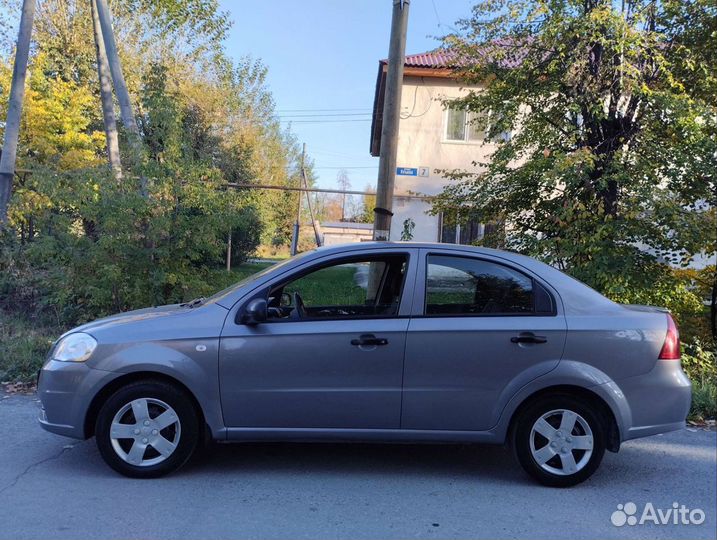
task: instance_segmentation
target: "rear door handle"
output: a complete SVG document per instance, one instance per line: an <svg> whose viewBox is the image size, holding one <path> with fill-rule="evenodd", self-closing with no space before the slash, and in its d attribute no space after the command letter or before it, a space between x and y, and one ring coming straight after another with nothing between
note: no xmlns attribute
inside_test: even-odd
<svg viewBox="0 0 717 540"><path fill-rule="evenodd" d="M547 342L547 338L544 336L535 335L534 333L530 332L522 332L517 336L511 337L510 341L513 343L528 343L541 344Z"/></svg>
<svg viewBox="0 0 717 540"><path fill-rule="evenodd" d="M372 334L365 334L356 339L351 339L351 345L358 346L382 346L388 344L388 340L384 338L378 338Z"/></svg>

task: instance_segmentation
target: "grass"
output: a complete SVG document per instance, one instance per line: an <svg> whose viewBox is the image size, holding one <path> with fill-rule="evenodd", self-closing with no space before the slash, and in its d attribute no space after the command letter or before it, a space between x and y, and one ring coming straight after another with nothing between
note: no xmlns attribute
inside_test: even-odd
<svg viewBox="0 0 717 540"><path fill-rule="evenodd" d="M706 379L693 381L692 396L692 404L688 419L695 421L703 421L707 419L715 419L717 416L717 384L714 380Z"/></svg>
<svg viewBox="0 0 717 540"><path fill-rule="evenodd" d="M0 382L30 382L34 380L54 340L60 336L64 330L58 327L39 326L20 317L0 313L0 365Z"/></svg>
<svg viewBox="0 0 717 540"><path fill-rule="evenodd" d="M363 305L366 300L366 290L355 283L353 277L356 271L354 267L342 266L321 269L298 280L289 285L290 292L299 292L304 303L309 307L318 306L341 305Z"/></svg>

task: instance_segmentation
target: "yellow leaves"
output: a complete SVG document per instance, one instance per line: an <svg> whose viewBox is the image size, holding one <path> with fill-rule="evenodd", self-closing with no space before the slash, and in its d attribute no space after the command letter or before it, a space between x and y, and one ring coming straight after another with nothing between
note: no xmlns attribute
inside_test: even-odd
<svg viewBox="0 0 717 540"><path fill-rule="evenodd" d="M70 170L92 166L99 162L105 135L89 128L92 115L91 111L96 107L95 99L88 86L80 86L75 81L49 76L45 72L47 60L42 51L33 60L23 108L23 123L21 131L21 139L22 155L31 155L34 161L42 165L55 165L62 170Z"/></svg>

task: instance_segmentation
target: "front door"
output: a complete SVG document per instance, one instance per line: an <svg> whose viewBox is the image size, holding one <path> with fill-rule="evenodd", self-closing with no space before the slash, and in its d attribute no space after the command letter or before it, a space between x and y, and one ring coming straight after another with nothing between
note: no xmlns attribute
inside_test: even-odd
<svg viewBox="0 0 717 540"><path fill-rule="evenodd" d="M399 427L400 419L403 360L411 294L403 292L414 283L408 276L417 249L391 253L381 250L308 265L271 284L257 295L266 297L269 307L269 320L254 326L227 321L221 338L220 357L220 386L225 423L228 427L251 428L295 428L389 429Z"/></svg>
<svg viewBox="0 0 717 540"><path fill-rule="evenodd" d="M524 384L554 368L561 358L566 336L566 323L552 295L543 284L520 269L491 257L460 256L444 251L431 252L422 250L424 261L419 267L413 319L409 327L406 348L402 426L406 429L450 430L468 431L489 429L495 425L507 398Z"/></svg>

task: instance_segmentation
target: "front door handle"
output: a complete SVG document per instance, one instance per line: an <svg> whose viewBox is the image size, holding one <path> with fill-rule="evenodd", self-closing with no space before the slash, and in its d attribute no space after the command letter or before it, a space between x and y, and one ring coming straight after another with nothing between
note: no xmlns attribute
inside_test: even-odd
<svg viewBox="0 0 717 540"><path fill-rule="evenodd" d="M510 342L519 344L522 343L528 343L541 344L547 342L547 338L544 336L535 335L534 333L530 332L522 332L517 336L511 337Z"/></svg>
<svg viewBox="0 0 717 540"><path fill-rule="evenodd" d="M378 338L372 334L365 334L356 339L351 339L351 345L358 346L382 346L388 344L388 340L384 338Z"/></svg>

